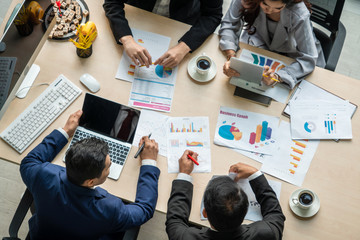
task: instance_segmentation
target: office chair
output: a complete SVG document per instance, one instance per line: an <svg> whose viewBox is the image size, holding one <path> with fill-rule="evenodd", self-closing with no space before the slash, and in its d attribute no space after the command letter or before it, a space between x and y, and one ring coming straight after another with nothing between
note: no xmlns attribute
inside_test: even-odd
<svg viewBox="0 0 360 240"><path fill-rule="evenodd" d="M30 210L32 214L36 211L35 210L33 202L33 197L29 190L27 189L26 189L15 212L15 213L9 227L9 237L3 237L2 240L21 240L18 236L18 232L23 221L29 209L31 209ZM136 240L140 229L140 226L127 230L124 234L122 240ZM28 233L25 240L30 240L29 233Z"/></svg>
<svg viewBox="0 0 360 240"><path fill-rule="evenodd" d="M311 6L312 12L310 19L314 22L318 24L326 29L330 32L330 36L325 33L319 29L314 27L314 32L317 38L320 42L324 53L326 64L325 69L329 70L334 71L336 67L345 39L346 34L346 30L344 26L340 21L340 17L342 12L345 0L327 1L311 0L312 8ZM330 3L334 4L335 1L336 3L334 7L330 6Z"/></svg>

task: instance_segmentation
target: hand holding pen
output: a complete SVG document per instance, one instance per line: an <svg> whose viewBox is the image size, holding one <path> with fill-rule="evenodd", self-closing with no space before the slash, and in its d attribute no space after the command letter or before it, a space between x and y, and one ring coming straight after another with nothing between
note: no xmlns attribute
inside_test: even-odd
<svg viewBox="0 0 360 240"><path fill-rule="evenodd" d="M146 159L148 159L157 160L158 150L158 144L155 140L148 138L152 135L150 133L149 136L145 136L141 138L139 145L139 148L137 152L134 157L136 158L140 155L141 160Z"/></svg>
<svg viewBox="0 0 360 240"><path fill-rule="evenodd" d="M198 166L197 160L198 154L195 152L189 150L185 150L183 154L179 160L179 172L182 173L190 174L193 170L194 166L195 161L196 162Z"/></svg>
<svg viewBox="0 0 360 240"><path fill-rule="evenodd" d="M270 85L274 84L275 83L280 81L276 78L275 73L273 69L269 69L271 68L268 66L266 66L264 67L263 78L262 78L264 83L269 86Z"/></svg>

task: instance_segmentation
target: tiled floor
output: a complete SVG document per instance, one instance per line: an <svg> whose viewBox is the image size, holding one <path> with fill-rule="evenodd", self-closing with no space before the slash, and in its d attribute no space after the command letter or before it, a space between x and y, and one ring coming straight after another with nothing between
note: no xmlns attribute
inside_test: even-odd
<svg viewBox="0 0 360 240"><path fill-rule="evenodd" d="M360 0L346 0L344 10L341 19L346 28L347 32L346 38L342 53L337 66L336 72L353 77L360 80L360 76L357 72L360 60L360 32L358 29L358 24L360 21ZM19 166L0 159L0 237L6 236L8 227L25 187L21 179L19 172ZM165 231L165 215L160 213L156 213L153 219L142 226L138 240L139 239L149 240L156 239L158 240L167 239ZM9 0L0 0L0 23L4 14L3 11L7 5ZM27 216L26 220L21 229L20 236L23 240L27 229L27 220L30 216ZM224 9L227 9L231 0L224 0Z"/></svg>

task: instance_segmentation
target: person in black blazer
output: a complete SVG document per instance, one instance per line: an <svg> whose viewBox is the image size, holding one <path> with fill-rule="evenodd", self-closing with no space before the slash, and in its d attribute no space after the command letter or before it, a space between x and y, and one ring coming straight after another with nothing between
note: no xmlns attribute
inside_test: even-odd
<svg viewBox="0 0 360 240"><path fill-rule="evenodd" d="M178 65L188 52L196 50L216 28L220 23L222 16L222 6L223 0L105 0L103 5L106 15L109 20L116 42L123 45L125 51L135 64L139 64L148 66L152 64L152 60L148 51L134 41L127 19L125 18L124 3L126 3L145 10L154 12L188 24L192 25L189 31L184 34L179 40L177 45L171 48L153 63L169 67L174 67Z"/></svg>
<svg viewBox="0 0 360 240"><path fill-rule="evenodd" d="M109 193L98 185L105 182L109 173L111 163L107 144L103 141L94 138L90 138L79 141L70 147L66 154L66 168L50 163L68 142L68 138L73 135L83 112L80 110L70 116L65 126L52 132L22 160L20 167L21 177L34 198L35 208L35 214L29 219L29 227L30 239L50 239L54 240L61 239L84 239L88 240L111 239L121 239L124 231L144 223L150 219L154 213L158 195L158 182L160 171L156 166L156 162L158 150L158 144L147 137L141 138L140 145L145 141L145 146L140 156L141 160L136 195L134 203L126 204L119 198Z"/></svg>
<svg viewBox="0 0 360 240"><path fill-rule="evenodd" d="M173 181L171 194L168 203L166 226L167 233L170 240L193 240L197 239L236 240L250 239L255 240L273 240L282 239L285 218L275 194L262 173L255 168L246 164L240 163L231 166L229 171L237 173L234 181L228 176L218 177L210 181L204 193L204 208L203 215L208 218L211 228L203 227L201 229L189 226L189 218L191 207L193 188L191 173L193 169L193 162L186 156L189 154L196 159L197 154L187 149L179 160L179 166L180 172L177 178ZM264 220L246 225L242 223L248 209L248 200L246 195L242 190L238 188L236 181L243 178L248 178L257 200L261 206L261 212Z"/></svg>

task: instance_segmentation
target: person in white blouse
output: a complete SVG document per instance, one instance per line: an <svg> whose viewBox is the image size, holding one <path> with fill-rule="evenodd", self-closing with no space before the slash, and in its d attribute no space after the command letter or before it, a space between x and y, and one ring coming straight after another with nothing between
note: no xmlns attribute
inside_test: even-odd
<svg viewBox="0 0 360 240"><path fill-rule="evenodd" d="M219 33L221 37L220 42L220 49L224 52L228 59L223 68L224 74L230 77L237 76L241 74L230 68L229 59L235 55L239 49L239 40L248 44L282 54L295 59L293 63L275 73L267 66L264 69L264 73L263 82L267 85L273 85L280 82L291 89L307 75L313 71L316 65L320 67L325 67L325 61L320 42L316 39L310 19L310 5L307 0L233 0L228 11L222 21ZM273 80L275 78L278 82Z"/></svg>

